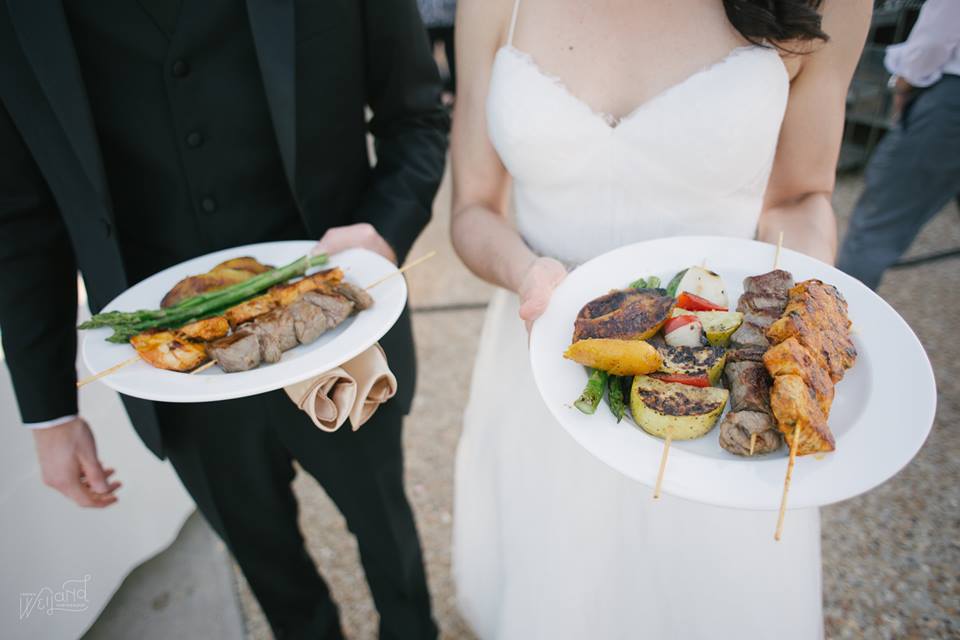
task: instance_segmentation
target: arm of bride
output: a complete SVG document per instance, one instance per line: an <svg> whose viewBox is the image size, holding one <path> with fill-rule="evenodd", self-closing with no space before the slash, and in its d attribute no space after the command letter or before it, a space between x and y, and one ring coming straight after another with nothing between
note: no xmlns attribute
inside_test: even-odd
<svg viewBox="0 0 960 640"><path fill-rule="evenodd" d="M519 294L521 301L520 315L529 325L545 308L553 289L566 275L566 269L556 260L536 256L526 245L508 218L509 175L488 138L485 107L491 68L498 48L505 38L513 3L508 0L463 0L459 3L456 22L457 98L451 135L451 156L453 175L453 196L451 236L454 247L462 261L477 277Z"/></svg>
<svg viewBox="0 0 960 640"><path fill-rule="evenodd" d="M758 229L758 239L776 244L780 231L784 232L784 245L832 264L837 247L837 229L831 199L835 184L835 174L843 131L847 90L861 53L870 20L872 4L869 0L827 0L822 7L822 28L830 37L829 41L810 45L786 43L786 49L799 50L809 46L813 51L805 55L787 55L784 61L791 74L790 93Z"/></svg>

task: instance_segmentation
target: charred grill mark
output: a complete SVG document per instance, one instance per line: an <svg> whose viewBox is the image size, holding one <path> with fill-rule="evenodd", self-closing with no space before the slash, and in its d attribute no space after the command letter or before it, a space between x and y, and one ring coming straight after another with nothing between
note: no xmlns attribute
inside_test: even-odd
<svg viewBox="0 0 960 640"><path fill-rule="evenodd" d="M575 323L574 341L590 338L613 338L628 339L642 336L654 330L668 318L674 303L673 298L665 295L665 291L661 289L647 289L643 290L623 290L613 291L589 302L580 311Z"/></svg>
<svg viewBox="0 0 960 640"><path fill-rule="evenodd" d="M639 388L638 392L642 401L645 405L662 414L672 416L702 415L716 409L719 403L715 401L711 402L693 398L687 395L671 389L647 389Z"/></svg>

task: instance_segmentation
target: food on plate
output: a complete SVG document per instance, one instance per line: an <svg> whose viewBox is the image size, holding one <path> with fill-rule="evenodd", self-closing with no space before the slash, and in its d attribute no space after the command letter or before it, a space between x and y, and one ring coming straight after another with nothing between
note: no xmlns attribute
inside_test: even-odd
<svg viewBox="0 0 960 640"><path fill-rule="evenodd" d="M575 341L564 353L564 357L589 367L602 370L608 373L620 376L645 374L656 371L662 365L662 357L655 347L642 340L631 340L596 338Z"/></svg>
<svg viewBox="0 0 960 640"><path fill-rule="evenodd" d="M782 447L782 438L780 433L776 428L770 413L750 411L740 411L738 412L729 412L721 423L719 430L719 443L722 448L734 454L745 456L751 455L751 443L753 455L757 455L772 452Z"/></svg>
<svg viewBox="0 0 960 640"><path fill-rule="evenodd" d="M801 282L789 289L787 303L781 317L772 323L766 331L766 336L775 346L764 355L765 366L774 379L771 394L771 408L779 428L790 445L796 432L796 455L834 451L835 443L827 422L834 392L833 387L855 363L857 354L851 338L846 302L835 287L814 279Z"/></svg>
<svg viewBox="0 0 960 640"><path fill-rule="evenodd" d="M218 289L198 294L165 308L130 311L112 311L99 313L79 325L81 330L108 327L115 332L105 340L116 343L127 343L133 336L147 329L167 329L180 327L195 320L222 313L225 309L245 301L273 286L302 275L312 267L326 263L328 259L324 254L310 257L306 256L298 259L285 266L255 275L244 281Z"/></svg>
<svg viewBox="0 0 960 640"><path fill-rule="evenodd" d="M208 360L207 350L204 343L191 341L177 331L152 329L141 333L131 338L130 343L143 360L157 368L175 371L189 371L196 368Z"/></svg>
<svg viewBox="0 0 960 640"><path fill-rule="evenodd" d="M700 320L694 314L682 313L667 320L663 326L663 333L666 344L673 347L694 347L702 345L703 326ZM674 308L674 312L679 311Z"/></svg>
<svg viewBox="0 0 960 640"><path fill-rule="evenodd" d="M227 372L245 371L259 366L262 361L262 354L259 337L249 330L241 330L208 344L208 351L211 357L216 359L221 369Z"/></svg>
<svg viewBox="0 0 960 640"><path fill-rule="evenodd" d="M789 300L781 318L771 324L765 335L775 344L794 337L813 354L835 383L842 379L844 372L854 364L857 354L849 334L851 323L847 315L847 304L837 289L818 280L808 280L795 285L789 292Z"/></svg>
<svg viewBox="0 0 960 640"><path fill-rule="evenodd" d="M770 400L772 410L781 431L789 445L793 446L792 440L795 428L798 434L797 456L833 451L835 447L835 441L827 423L827 417L822 411L815 395L799 375L778 375L774 379Z"/></svg>
<svg viewBox="0 0 960 640"><path fill-rule="evenodd" d="M672 317L678 317L686 315L693 315L699 320L708 343L714 346L729 346L731 336L740 326L743 320L744 314L736 311L691 311L678 307L672 311Z"/></svg>
<svg viewBox="0 0 960 640"><path fill-rule="evenodd" d="M603 397L607 387L608 375L605 371L598 369L591 369L588 378L587 384L580 396L575 402L574 405L577 409L586 414L593 414Z"/></svg>
<svg viewBox="0 0 960 640"><path fill-rule="evenodd" d="M764 454L780 449L783 440L771 413L769 399L772 380L763 363L766 347L751 346L727 350L724 377L731 395L731 409L719 424L720 446L731 453L744 456Z"/></svg>
<svg viewBox="0 0 960 640"><path fill-rule="evenodd" d="M692 378L706 378L709 386L717 383L724 367L725 355L723 348L708 346L686 347L677 347L665 346L658 349L663 361L658 371L666 375L688 376Z"/></svg>
<svg viewBox="0 0 960 640"><path fill-rule="evenodd" d="M607 396L608 404L612 413L619 423L624 417L626 410L624 395L624 384L627 378L616 375L609 375L607 381Z"/></svg>
<svg viewBox="0 0 960 640"><path fill-rule="evenodd" d="M719 275L700 266L693 266L678 273L669 283L667 289L667 294L673 297L679 297L684 293L689 294L684 301L691 304L708 305L698 310L726 310L728 306L728 299L724 284ZM684 307L694 311L699 309L688 307Z"/></svg>
<svg viewBox="0 0 960 640"><path fill-rule="evenodd" d="M257 317L269 312L275 308L277 304L273 296L268 293L253 298L230 308L224 312L224 316L228 321L231 327L234 328Z"/></svg>
<svg viewBox="0 0 960 640"><path fill-rule="evenodd" d="M625 289L612 291L589 302L580 310L574 325L574 341L595 338L634 339L645 339L655 334L669 317L675 301L661 289Z"/></svg>
<svg viewBox="0 0 960 640"><path fill-rule="evenodd" d="M781 316L787 303L789 290L793 285L793 277L788 271L776 269L765 274L745 278L743 283L744 291L738 302L737 311L743 314L742 324L731 336L731 342L738 346L754 346L767 347L770 343L765 334L766 329Z"/></svg>
<svg viewBox="0 0 960 640"><path fill-rule="evenodd" d="M631 388L630 405L634 421L647 432L657 437L664 438L669 434L673 439L691 439L703 436L713 427L723 410L728 398L727 390L715 387L700 387L662 381L650 376L640 375L635 377Z"/></svg>
<svg viewBox="0 0 960 640"><path fill-rule="evenodd" d="M210 341L227 335L230 330L229 322L222 316L215 316L195 321L185 325L178 330L180 334L191 340L206 341Z"/></svg>
<svg viewBox="0 0 960 640"><path fill-rule="evenodd" d="M199 294L223 289L227 286L248 280L255 275L270 271L273 267L261 264L252 257L241 257L222 262L206 273L187 277L180 281L165 295L160 304L161 308L168 308Z"/></svg>

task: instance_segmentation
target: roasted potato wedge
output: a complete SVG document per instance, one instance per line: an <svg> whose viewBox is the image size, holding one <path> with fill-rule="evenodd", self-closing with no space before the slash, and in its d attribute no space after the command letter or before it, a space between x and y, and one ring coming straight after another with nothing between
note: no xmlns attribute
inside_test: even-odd
<svg viewBox="0 0 960 640"><path fill-rule="evenodd" d="M564 354L564 357L589 367L602 370L614 375L624 376L629 375L640 375L657 371L662 363L662 356L653 346L642 340L602 339L586 339L573 343Z"/></svg>
<svg viewBox="0 0 960 640"><path fill-rule="evenodd" d="M692 439L701 437L712 429L727 403L729 392L725 389L713 387L697 387L676 383L664 382L645 375L637 375L631 388L630 405L634 421L647 432L659 438L665 438L669 431L673 439Z"/></svg>

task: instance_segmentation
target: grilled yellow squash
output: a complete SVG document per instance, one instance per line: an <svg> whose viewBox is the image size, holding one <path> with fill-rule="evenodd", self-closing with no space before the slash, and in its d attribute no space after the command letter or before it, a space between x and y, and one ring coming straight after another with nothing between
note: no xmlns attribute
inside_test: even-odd
<svg viewBox="0 0 960 640"><path fill-rule="evenodd" d="M694 439L702 436L711 430L725 407L729 393L726 389L711 387L697 387L676 383L664 382L645 375L639 375L634 378L631 390L630 405L634 421L647 432L659 438L665 438L669 432L673 439Z"/></svg>
<svg viewBox="0 0 960 640"><path fill-rule="evenodd" d="M710 346L692 347L676 346L678 347L664 346L657 349L664 360L659 370L665 373L698 376L707 375L711 385L717 384L725 365L726 357L724 349Z"/></svg>
<svg viewBox="0 0 960 640"><path fill-rule="evenodd" d="M584 365L619 376L647 374L658 370L663 362L659 352L647 342L641 340L611 339L598 338L581 340L574 343L564 352L564 357Z"/></svg>

